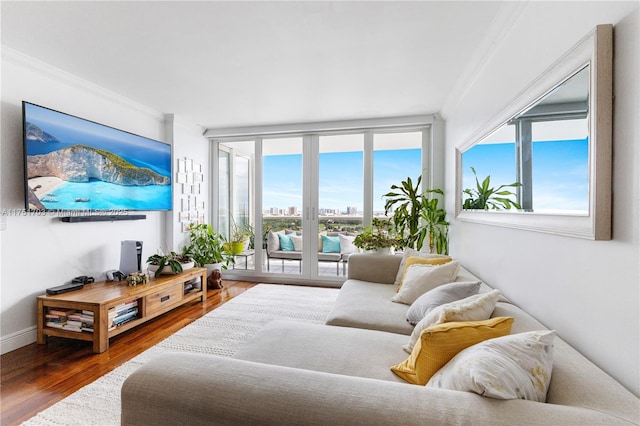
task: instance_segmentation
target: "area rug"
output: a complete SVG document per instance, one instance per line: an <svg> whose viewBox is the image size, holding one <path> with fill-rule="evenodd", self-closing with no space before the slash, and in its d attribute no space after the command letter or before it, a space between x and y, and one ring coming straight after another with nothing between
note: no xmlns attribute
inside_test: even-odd
<svg viewBox="0 0 640 426"><path fill-rule="evenodd" d="M259 284L232 299L203 317L193 322L158 344L23 423L27 426L95 425L104 426L120 424L120 393L121 385L128 376L151 358L167 352L184 352L212 354L222 356L233 356L240 347L266 324L274 319L289 319L297 321L313 323L323 323L335 301L338 293L338 289L266 284Z"/></svg>

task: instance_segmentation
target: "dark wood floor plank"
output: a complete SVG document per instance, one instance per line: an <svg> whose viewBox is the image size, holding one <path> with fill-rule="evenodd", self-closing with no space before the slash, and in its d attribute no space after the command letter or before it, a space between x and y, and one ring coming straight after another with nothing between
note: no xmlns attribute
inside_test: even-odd
<svg viewBox="0 0 640 426"><path fill-rule="evenodd" d="M92 343L61 338L49 338L46 345L31 344L0 356L0 424L5 425L19 424L114 369L163 340L182 328L255 285L251 282L225 281L225 288L221 290L208 290L207 299L204 303L196 302L180 307L110 339L109 350L101 354L92 353Z"/></svg>

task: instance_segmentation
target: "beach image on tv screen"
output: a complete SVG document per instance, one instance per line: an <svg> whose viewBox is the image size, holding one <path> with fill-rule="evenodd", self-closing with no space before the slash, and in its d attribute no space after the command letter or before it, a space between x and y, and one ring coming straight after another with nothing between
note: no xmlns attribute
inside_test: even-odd
<svg viewBox="0 0 640 426"><path fill-rule="evenodd" d="M170 145L25 102L24 107L24 135L28 206L30 210L90 210L94 211L145 210L171 210L171 149Z"/></svg>

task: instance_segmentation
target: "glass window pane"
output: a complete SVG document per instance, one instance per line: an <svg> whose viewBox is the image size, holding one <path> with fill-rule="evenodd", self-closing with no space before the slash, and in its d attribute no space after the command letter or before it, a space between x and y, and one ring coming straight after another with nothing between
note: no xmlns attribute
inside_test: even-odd
<svg viewBox="0 0 640 426"><path fill-rule="evenodd" d="M230 216L230 187L229 164L229 160L230 156L228 152L219 148L218 174L219 186L219 197L218 202L219 206L218 217L218 232L226 238L229 236Z"/></svg>
<svg viewBox="0 0 640 426"><path fill-rule="evenodd" d="M297 250L281 251L280 240L269 241L269 231L287 233L300 232L302 228L302 152L302 137L289 138L264 139L262 143L263 156L262 160L263 166L262 187L263 211L262 220L263 236L266 255L266 263L262 270L274 273L301 274L302 269L302 252Z"/></svg>
<svg viewBox="0 0 640 426"><path fill-rule="evenodd" d="M587 212L589 196L588 175L588 124L587 119L559 120L532 123L533 155L533 206L536 211L580 211Z"/></svg>
<svg viewBox="0 0 640 426"><path fill-rule="evenodd" d="M398 185L409 177L414 181L422 174L422 132L406 132L402 133L382 133L374 135L373 170L373 217L384 217L385 194L389 192L392 184Z"/></svg>
<svg viewBox="0 0 640 426"><path fill-rule="evenodd" d="M320 136L319 141L319 203L319 231L357 231L362 229L363 207L363 156L364 134L352 134L350 135L342 135Z"/></svg>

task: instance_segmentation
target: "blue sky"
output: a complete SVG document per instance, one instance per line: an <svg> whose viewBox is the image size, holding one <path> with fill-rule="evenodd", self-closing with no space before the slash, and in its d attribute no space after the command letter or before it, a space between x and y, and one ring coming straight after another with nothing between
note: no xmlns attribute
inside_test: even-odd
<svg viewBox="0 0 640 426"><path fill-rule="evenodd" d="M533 142L533 210L588 210L588 138L572 140ZM463 170L463 188L475 187L475 181L470 166L475 167L480 183L487 175L491 175L491 187L497 187L504 184L510 184L516 181L515 170L515 150L514 143L496 143L494 144L480 144L464 152L462 164Z"/></svg>
<svg viewBox="0 0 640 426"><path fill-rule="evenodd" d="M346 211L347 206L356 206L360 212L363 208L363 154L359 151L320 154L319 165L320 184L319 189L319 208L324 209L335 209ZM264 156L263 169L263 206L266 210L272 207L285 208L292 206L302 207L302 156L298 154L284 155ZM381 196L389 191L392 184L397 184L409 177L415 180L421 174L421 149L404 149L402 150L382 150L374 152L374 193L373 197L374 211L384 211L384 200Z"/></svg>

